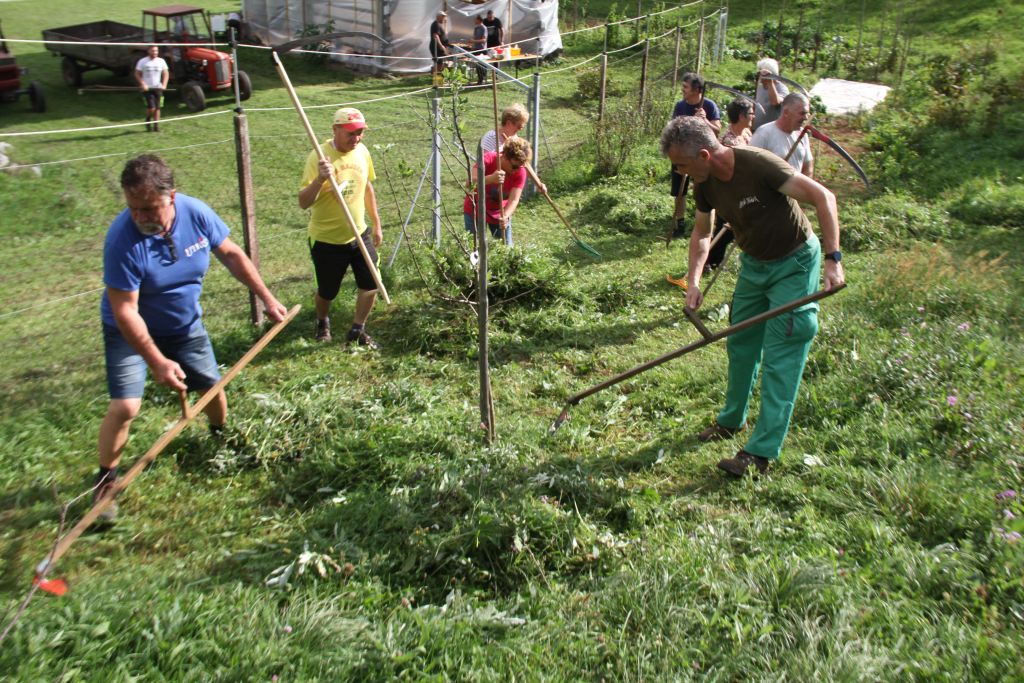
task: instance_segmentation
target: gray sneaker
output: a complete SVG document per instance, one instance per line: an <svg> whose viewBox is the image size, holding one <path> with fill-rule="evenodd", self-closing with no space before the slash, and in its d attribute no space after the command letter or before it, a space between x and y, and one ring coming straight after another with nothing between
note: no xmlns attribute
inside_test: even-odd
<svg viewBox="0 0 1024 683"><path fill-rule="evenodd" d="M350 344L353 342L357 342L360 346L364 346L372 350L379 350L381 347L373 338L364 331L350 330L347 336L346 343Z"/></svg>
<svg viewBox="0 0 1024 683"><path fill-rule="evenodd" d="M328 317L324 319L316 319L315 336L316 341L327 342L331 340L330 321Z"/></svg>
<svg viewBox="0 0 1024 683"><path fill-rule="evenodd" d="M107 478L100 483L100 478L98 475L97 480L97 485L93 493L93 497L92 501L94 506L98 502L103 498L112 495L112 490L117 480L116 478ZM109 522L113 521L117 518L118 512L118 505L115 499L98 515L99 519Z"/></svg>

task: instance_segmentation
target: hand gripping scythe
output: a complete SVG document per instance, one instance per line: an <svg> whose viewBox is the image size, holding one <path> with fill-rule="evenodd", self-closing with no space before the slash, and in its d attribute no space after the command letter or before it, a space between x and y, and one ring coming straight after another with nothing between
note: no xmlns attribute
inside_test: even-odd
<svg viewBox="0 0 1024 683"><path fill-rule="evenodd" d="M321 161L328 161L321 148L320 143L303 109L286 71L279 57L279 53L287 52L309 43L354 36L374 39L386 44L385 40L371 33L346 31L305 37L274 47L271 53L276 70L287 90L294 107L300 118L314 150ZM376 265L371 258L359 232L346 202L340 185L332 174L329 179L336 198L355 236L354 240L374 280L376 287L387 304L392 304Z"/></svg>

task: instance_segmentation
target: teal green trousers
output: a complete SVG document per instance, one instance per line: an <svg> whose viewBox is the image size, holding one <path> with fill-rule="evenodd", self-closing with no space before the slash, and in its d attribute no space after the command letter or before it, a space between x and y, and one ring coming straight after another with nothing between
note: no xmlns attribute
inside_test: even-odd
<svg viewBox="0 0 1024 683"><path fill-rule="evenodd" d="M812 303L727 337L728 379L725 404L717 418L721 426L736 428L746 423L751 394L760 371L761 379L761 408L755 427L744 449L752 454L771 459L778 458L786 435L811 343L818 329L818 303ZM820 245L817 237L813 236L791 256L774 261L762 261L741 253L741 266L731 308L731 324L736 324L754 316L812 293L818 289L821 261Z"/></svg>

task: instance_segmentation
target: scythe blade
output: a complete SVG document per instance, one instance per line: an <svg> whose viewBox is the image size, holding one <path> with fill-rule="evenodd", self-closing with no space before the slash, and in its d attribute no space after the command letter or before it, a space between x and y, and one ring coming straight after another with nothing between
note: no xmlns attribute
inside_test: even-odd
<svg viewBox="0 0 1024 683"><path fill-rule="evenodd" d="M825 134L808 124L807 127L808 131L812 137L825 143L835 151L849 163L862 179L867 189L871 189L870 182L865 172L855 159L840 145Z"/></svg>

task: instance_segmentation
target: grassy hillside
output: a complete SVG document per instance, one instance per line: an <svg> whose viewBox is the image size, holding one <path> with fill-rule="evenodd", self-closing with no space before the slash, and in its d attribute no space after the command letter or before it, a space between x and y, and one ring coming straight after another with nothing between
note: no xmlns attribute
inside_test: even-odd
<svg viewBox="0 0 1024 683"><path fill-rule="evenodd" d="M492 124L491 93L468 91L444 104L444 249L432 259L428 201L421 197L395 265L384 272L394 305L377 304L368 329L385 346L379 354L314 343L305 216L294 200L308 144L264 51L241 51L256 92L248 104L263 275L282 302L306 309L229 388L233 434L218 442L200 425L189 428L122 497L118 523L83 536L57 568L72 588L63 599L38 594L0 649L0 669L12 680L939 680L1020 680L1024 604L1022 330L1022 152L1020 8L1010 2L945 4L902 2L911 48L903 78L886 105L870 116L815 121L860 158L877 188L869 193L829 150L818 149L818 177L838 193L849 288L826 301L780 466L768 477L731 482L713 467L742 443L698 444L695 434L712 420L724 393L725 347L706 348L583 401L553 437L546 430L571 394L699 337L682 314L682 293L664 281L685 271L686 245L661 241L670 218L666 165L654 142L670 104L674 40L654 41L647 104L638 105L639 53L627 50L611 55L608 122L598 127L590 62L597 36L568 37L563 61L544 67L539 168L561 209L603 261L580 251L545 202L531 199L515 214L515 249L493 248L491 348L498 440L485 444L477 410L476 318L457 298L472 288L460 214L463 170L454 149L453 106L471 143ZM0 616L10 621L56 531L59 505L87 489L94 473L96 432L107 403L98 316L103 234L123 202L116 178L129 155L159 150L177 170L179 189L209 202L235 230L240 226L230 103L211 101L213 116L166 123L158 135L127 127L13 138L12 160L42 164L40 173L0 174L0 342ZM430 149L429 100L421 93L365 103L388 256L394 248ZM139 120L143 108L135 93L77 93L60 83L59 64L39 46L11 45L46 88L52 109L42 116L5 104L0 133L111 125ZM316 128L326 136L334 106L417 91L427 78L373 79L293 58L288 69ZM214 264L204 291L205 319L222 365L232 365L255 340L241 286ZM106 17L132 22L145 2L0 3L8 37L35 37L43 28ZM713 81L747 84L764 15L777 23L780 3L735 2L731 8L727 58L704 69ZM125 458L131 463L178 417L176 397L150 385ZM846 1L811 12L833 32L854 35L863 3ZM708 327L724 327L735 259L701 310ZM870 45L897 9L873 0L863 4ZM832 67L782 55L784 72L809 83ZM339 328L351 314L353 287L347 281L334 307ZM836 75L849 75L851 42L839 55ZM879 65L879 79L897 86L898 72ZM90 73L89 84L123 83L108 74ZM694 58L694 36L685 36L683 63ZM69 524L88 508L79 500L69 509ZM501 103L525 97L503 84ZM188 113L169 96L166 116ZM591 18L612 6L590 1Z"/></svg>

